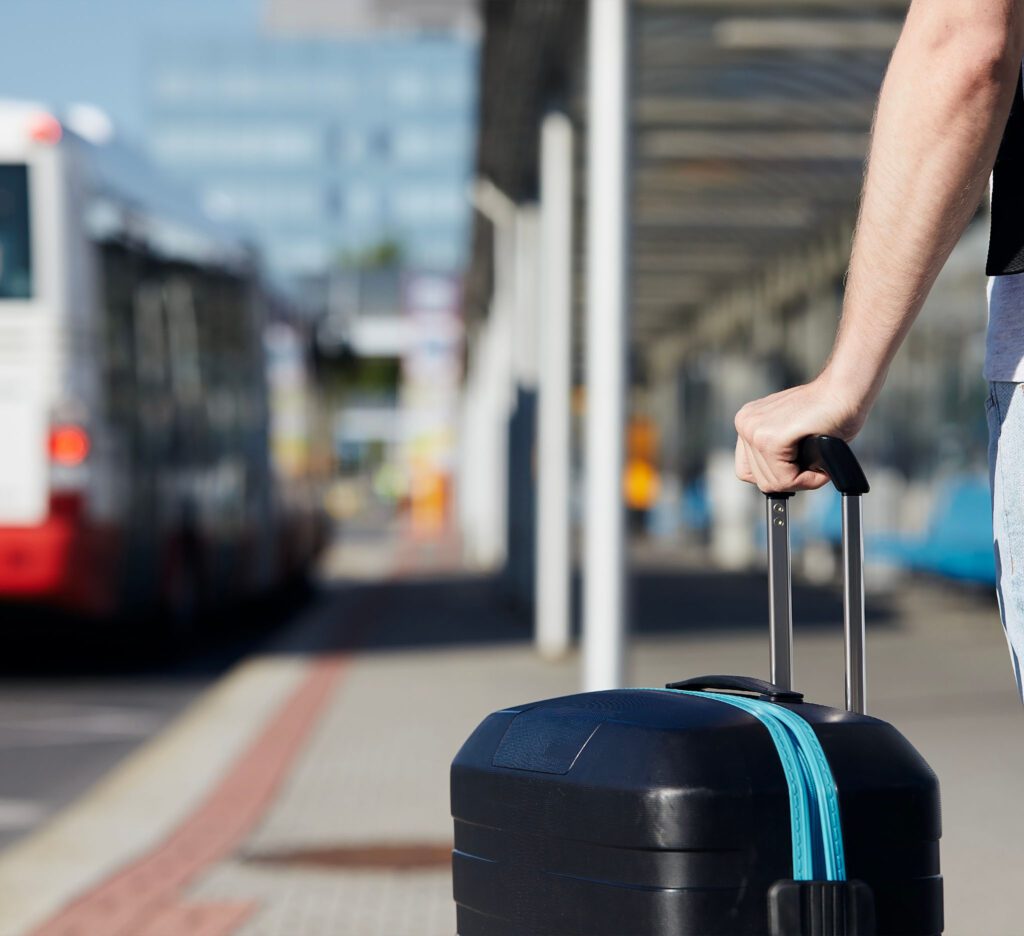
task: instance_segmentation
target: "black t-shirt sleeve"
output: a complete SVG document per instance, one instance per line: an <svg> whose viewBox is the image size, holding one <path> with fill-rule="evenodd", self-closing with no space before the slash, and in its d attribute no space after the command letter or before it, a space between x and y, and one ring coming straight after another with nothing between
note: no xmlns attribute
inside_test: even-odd
<svg viewBox="0 0 1024 936"><path fill-rule="evenodd" d="M1006 129L994 164L990 239L986 271L987 276L1024 273L1024 78L1018 69L1018 83Z"/></svg>

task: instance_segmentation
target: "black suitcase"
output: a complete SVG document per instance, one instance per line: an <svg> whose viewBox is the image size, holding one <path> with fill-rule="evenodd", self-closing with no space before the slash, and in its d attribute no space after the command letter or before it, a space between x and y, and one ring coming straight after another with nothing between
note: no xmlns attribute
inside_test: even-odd
<svg viewBox="0 0 1024 936"><path fill-rule="evenodd" d="M922 757L893 726L864 714L864 633L860 496L869 488L846 443L819 436L801 446L801 461L827 471L843 496L848 711L807 703L790 688L791 644L788 495L768 496L772 684L746 677L704 677L658 689L631 689L586 693L504 709L489 716L463 745L451 767L451 799L454 822L453 876L459 936L937 936L943 929L942 879L939 872L940 804L937 778Z"/></svg>

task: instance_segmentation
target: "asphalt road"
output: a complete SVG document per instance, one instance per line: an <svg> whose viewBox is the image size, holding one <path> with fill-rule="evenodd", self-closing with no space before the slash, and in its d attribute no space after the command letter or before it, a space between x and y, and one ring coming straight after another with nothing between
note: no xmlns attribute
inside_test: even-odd
<svg viewBox="0 0 1024 936"><path fill-rule="evenodd" d="M233 665L277 633L285 632L304 602L292 601L271 604L256 614L251 608L233 611L231 627L205 625L205 633L184 652L126 650L118 641L97 641L86 631L36 621L29 615L3 610L4 648L0 662L0 850L29 833L92 786L141 744L158 733Z"/></svg>
<svg viewBox="0 0 1024 936"><path fill-rule="evenodd" d="M0 691L0 843L1 849L35 828L57 810L80 795L147 738L160 731L208 682L194 679L180 680L167 676L156 679L127 675L113 678L8 680Z"/></svg>

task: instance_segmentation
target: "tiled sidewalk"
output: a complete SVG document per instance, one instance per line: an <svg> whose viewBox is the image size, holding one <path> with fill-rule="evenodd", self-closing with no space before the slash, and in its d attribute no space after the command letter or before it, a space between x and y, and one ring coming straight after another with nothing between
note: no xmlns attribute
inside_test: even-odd
<svg viewBox="0 0 1024 936"><path fill-rule="evenodd" d="M381 585L372 602L378 647L357 653L330 709L325 713L272 809L235 859L221 865L199 882L192 895L198 904L261 900L265 906L238 931L239 936L301 935L306 936L451 936L456 931L450 877L445 865L413 870L359 868L360 853L378 849L402 859L402 852L440 851L450 845L451 831L448 807L448 765L456 750L483 715L511 701L570 692L576 679L574 665L539 666L527 645L424 647L387 646L418 619L424 633L439 616L480 617L481 631L519 631L515 619L485 621L496 613L492 584L455 579L423 586ZM358 865L353 868L332 867L332 855ZM288 856L306 854L306 862Z"/></svg>
<svg viewBox="0 0 1024 936"><path fill-rule="evenodd" d="M262 697L258 729L208 784L222 797L216 810L198 800L170 830L92 883L92 911L97 911L96 891L163 853L199 811L205 832L172 889L142 911L143 927L95 915L34 932L69 936L453 936L454 911L444 853L450 842L447 765L464 738L489 710L576 689L578 660L545 665L533 654L526 625L504 604L496 581L457 573L449 550L403 549L398 576L367 578L387 554L333 557L335 572L358 567L363 574L340 583L276 652L300 673L265 683L277 702ZM1006 898L1023 864L1024 811L1011 809L1024 767L1024 722L1012 692L998 626L987 603L919 585L893 600L870 636L872 711L895 721L932 761L944 783L946 829L944 848L950 936L1020 936L1015 911ZM650 626L637 638L632 681L645 686L713 670L762 673L765 660L759 581L681 574L671 568L652 571L640 586L638 615ZM799 687L823 702L841 697L841 646L837 626L812 629L797 645L796 665ZM797 604L814 617L833 597L798 593ZM255 755L278 719L276 749L269 767ZM262 682L254 677L250 690L258 696Z"/></svg>

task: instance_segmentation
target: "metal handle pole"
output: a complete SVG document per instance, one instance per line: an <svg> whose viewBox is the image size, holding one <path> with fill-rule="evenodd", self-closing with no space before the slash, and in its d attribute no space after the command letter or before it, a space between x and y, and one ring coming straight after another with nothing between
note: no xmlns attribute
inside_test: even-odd
<svg viewBox="0 0 1024 936"><path fill-rule="evenodd" d="M844 590L844 621L846 656L846 706L849 711L864 714L866 710L866 660L865 651L866 639L863 564L862 500L860 495L845 495L842 499L843 530Z"/></svg>
<svg viewBox="0 0 1024 936"><path fill-rule="evenodd" d="M788 506L789 494L773 494L766 497L769 579L771 682L784 689L792 689L793 665L792 600Z"/></svg>
<svg viewBox="0 0 1024 936"><path fill-rule="evenodd" d="M624 686L628 645L625 610L627 585L622 487L628 370L630 288L629 277L630 194L629 189L630 108L629 75L631 4L628 0L589 0L589 57L587 189L586 366L585 498L583 672L585 689L591 691Z"/></svg>

